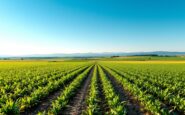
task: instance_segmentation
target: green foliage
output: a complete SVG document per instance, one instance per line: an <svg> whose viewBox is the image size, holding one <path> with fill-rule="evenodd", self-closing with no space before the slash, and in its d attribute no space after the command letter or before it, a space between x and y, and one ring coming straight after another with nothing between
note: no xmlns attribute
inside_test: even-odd
<svg viewBox="0 0 185 115"><path fill-rule="evenodd" d="M107 103L108 103L110 111L108 114L115 115L122 115L126 114L126 110L124 106L125 106L124 103L125 102L121 102L119 97L114 90L114 89L111 83L108 79L100 66L98 68L100 77L102 82L103 89Z"/></svg>
<svg viewBox="0 0 185 115"><path fill-rule="evenodd" d="M123 86L124 90L129 92L136 100L139 100L140 104L147 110L156 115L160 114L165 115L173 114L177 111L185 115L185 64L178 62L179 63L169 62L145 62L133 62L111 61L103 61L96 64L94 69L93 76L90 83L88 95L86 101L87 107L85 111L86 114L91 115L102 114L101 111L99 93L98 74L102 85L103 93L105 96L105 100L109 108L108 109L107 114L116 115L122 114L120 115L126 114L125 102L121 102L119 95L115 91L114 87L111 82L106 75L102 68L112 76L117 82ZM51 107L47 110L38 113L38 115L55 115L62 111L69 102L72 97L73 97L84 80L88 75L90 70L94 64L94 62L89 62L85 61L81 62L77 62L72 62L0 62L0 114L5 115L15 115L25 111L39 104L41 100L45 98L50 94L62 88L62 92L58 98L52 102Z"/></svg>
<svg viewBox="0 0 185 115"><path fill-rule="evenodd" d="M86 99L87 104L87 108L86 113L89 115L100 114L100 109L99 104L98 104L100 100L99 99L98 94L99 96L99 90L97 80L97 66L95 66L93 74L91 81L89 94L87 100Z"/></svg>
<svg viewBox="0 0 185 115"><path fill-rule="evenodd" d="M9 99L5 101L7 102L3 105L2 106L1 110L0 108L0 113L3 113L9 115L19 115L19 109L15 102L13 100Z"/></svg>
<svg viewBox="0 0 185 115"><path fill-rule="evenodd" d="M0 65L3 65L4 67L0 66L0 83L1 81L0 88L0 113L3 114L19 114L19 112L24 112L25 110L30 108L38 104L42 99L46 97L51 93L64 86L64 84L69 82L73 80L76 76L82 72L93 63L75 62L71 63L71 62L56 63L36 62L26 62L28 63L22 62L16 62L12 63L6 62L2 62L4 63L0 63Z"/></svg>
<svg viewBox="0 0 185 115"><path fill-rule="evenodd" d="M176 110L181 112L185 112L185 100L184 95L185 93L183 88L185 79L181 77L183 76L182 72L181 74L183 68L178 68L181 70L177 70L174 68L181 67L184 65L172 64L168 64L170 65L174 65L169 67L161 64L154 64L156 65L148 64L123 64L119 63L115 64L111 63L103 63L104 66L109 73L112 74L117 81L122 84L125 89L132 93L135 97L141 101L141 104L145 106L145 108L155 114L176 114L172 112L176 109ZM174 108L166 108L163 104L173 107ZM162 66L166 66L163 69ZM155 67L159 67L160 68L155 68ZM177 75L176 77L174 76Z"/></svg>
<svg viewBox="0 0 185 115"><path fill-rule="evenodd" d="M52 114L57 115L62 109L63 108L67 105L72 96L74 96L74 95L77 90L81 85L83 81L88 75L89 72L92 67L91 65L90 67L86 69L83 73L79 74L70 84L66 87L65 88L61 93L61 95L57 97L57 99L52 102L52 106L51 107L48 111L48 113Z"/></svg>

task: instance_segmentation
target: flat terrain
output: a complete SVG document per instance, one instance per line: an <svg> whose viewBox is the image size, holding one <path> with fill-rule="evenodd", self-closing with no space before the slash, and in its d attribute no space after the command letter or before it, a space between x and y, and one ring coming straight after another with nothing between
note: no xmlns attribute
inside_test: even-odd
<svg viewBox="0 0 185 115"><path fill-rule="evenodd" d="M0 114L11 115L33 115L37 114L42 115L60 114L64 115L99 114L106 114L121 115L125 114L130 115L150 115L155 114L180 115L185 114L185 61L173 60L152 60L142 61L136 60L132 61L108 60L103 59L101 60L92 60L52 61L48 60L36 61L12 61L0 61Z"/></svg>

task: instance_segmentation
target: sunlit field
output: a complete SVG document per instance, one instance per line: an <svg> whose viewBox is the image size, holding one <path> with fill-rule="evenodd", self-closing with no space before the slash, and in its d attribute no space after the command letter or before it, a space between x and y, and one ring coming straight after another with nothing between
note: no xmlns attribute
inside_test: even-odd
<svg viewBox="0 0 185 115"><path fill-rule="evenodd" d="M0 115L185 115L185 0L0 0Z"/></svg>
<svg viewBox="0 0 185 115"><path fill-rule="evenodd" d="M21 114L25 115L32 114L47 115L56 114L68 114L66 113L75 114L113 114L117 115L130 114L185 114L185 61L100 61L102 60L97 61L93 60L89 61L76 61L62 61L58 62L48 61L0 61L0 113L7 115Z"/></svg>

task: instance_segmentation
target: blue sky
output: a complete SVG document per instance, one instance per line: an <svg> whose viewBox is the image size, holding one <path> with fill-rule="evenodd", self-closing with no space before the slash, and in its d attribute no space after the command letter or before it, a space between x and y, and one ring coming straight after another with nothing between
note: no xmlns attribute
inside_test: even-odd
<svg viewBox="0 0 185 115"><path fill-rule="evenodd" d="M0 0L0 55L14 55L37 54L61 53L108 52L117 52L158 51L185 51L185 0Z"/></svg>

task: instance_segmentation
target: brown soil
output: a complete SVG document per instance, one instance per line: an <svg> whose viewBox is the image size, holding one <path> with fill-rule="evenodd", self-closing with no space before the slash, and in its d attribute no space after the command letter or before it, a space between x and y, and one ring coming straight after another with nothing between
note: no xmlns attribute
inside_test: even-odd
<svg viewBox="0 0 185 115"><path fill-rule="evenodd" d="M151 113L149 111L145 110L143 106L141 106L139 101L134 98L128 91L124 90L123 86L117 82L113 76L111 76L103 67L103 69L107 76L110 80L113 85L113 88L114 86L116 92L119 94L121 101L126 102L126 106L125 104L127 110L127 114L130 115L151 115Z"/></svg>
<svg viewBox="0 0 185 115"><path fill-rule="evenodd" d="M98 82L99 93L100 103L99 101L100 109L100 113L101 115L105 115L107 111L108 113L109 109L109 108L107 103L105 97L102 87L103 87L102 84L101 79L100 81L99 71L97 72L98 80L97 78Z"/></svg>
<svg viewBox="0 0 185 115"><path fill-rule="evenodd" d="M53 93L53 94L48 96L45 100L41 100L43 101L36 107L33 107L33 108L21 114L24 115L36 115L39 111L43 111L48 109L50 106L53 100L54 100L60 95L62 90L59 90Z"/></svg>
<svg viewBox="0 0 185 115"><path fill-rule="evenodd" d="M92 69L88 75L88 77L87 77L82 85L82 86L77 92L73 98L71 99L69 103L64 110L59 113L59 114L64 115L81 115L83 113L83 109L84 111L86 107L86 103L85 101L87 94L88 96L88 91L90 83L90 81L92 77L93 71L95 69Z"/></svg>
<svg viewBox="0 0 185 115"><path fill-rule="evenodd" d="M148 91L147 90L146 88L141 86L142 85L136 85L139 87L144 91L147 91L148 94L152 95L157 98L158 98L161 103L162 103L161 108L166 109L164 110L170 111L170 114L173 115L180 115L185 114L181 111L177 110L177 108L174 108L174 105L172 105L165 101L161 99L160 98L157 94L153 93L152 93ZM112 70L118 74L122 76L124 76L114 70L112 69L110 70ZM134 83L134 81L131 81L128 79L129 82Z"/></svg>
<svg viewBox="0 0 185 115"><path fill-rule="evenodd" d="M29 109L24 112L21 113L21 115L36 115L39 111L43 111L49 109L49 108L51 105L53 100L57 99L57 98L61 93L63 89L65 86L65 84L69 84L72 80L69 81L64 84L62 84L64 85L60 87L62 88L58 90L53 92L54 93L49 94L49 96L48 96L39 102L39 104ZM85 69L84 69L81 73L85 71ZM78 75L74 76L74 79L76 76Z"/></svg>

